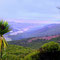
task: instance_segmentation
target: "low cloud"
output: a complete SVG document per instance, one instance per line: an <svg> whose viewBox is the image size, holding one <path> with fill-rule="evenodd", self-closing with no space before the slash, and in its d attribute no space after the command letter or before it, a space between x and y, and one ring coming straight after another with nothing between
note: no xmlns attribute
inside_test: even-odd
<svg viewBox="0 0 60 60"><path fill-rule="evenodd" d="M29 30L29 28L25 28L22 30L10 33L9 35L16 35L20 33L22 33Z"/></svg>
<svg viewBox="0 0 60 60"><path fill-rule="evenodd" d="M18 31L16 32L11 33L8 35L17 35L19 33L23 33L25 31Z"/></svg>

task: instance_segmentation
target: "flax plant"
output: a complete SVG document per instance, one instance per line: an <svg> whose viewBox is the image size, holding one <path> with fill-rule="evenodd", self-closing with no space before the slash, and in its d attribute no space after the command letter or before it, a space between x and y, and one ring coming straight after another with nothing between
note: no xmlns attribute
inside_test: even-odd
<svg viewBox="0 0 60 60"><path fill-rule="evenodd" d="M6 50L8 44L7 43L7 42L3 36L3 35L11 30L9 24L8 26L8 22L1 20L0 23L0 56L1 60L3 56L3 51Z"/></svg>

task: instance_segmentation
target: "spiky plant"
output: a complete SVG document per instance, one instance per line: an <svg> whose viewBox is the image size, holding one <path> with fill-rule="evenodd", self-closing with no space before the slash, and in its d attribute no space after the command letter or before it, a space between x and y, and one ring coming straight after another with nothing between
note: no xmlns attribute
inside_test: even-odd
<svg viewBox="0 0 60 60"><path fill-rule="evenodd" d="M6 50L7 44L7 43L4 37L3 36L4 34L10 31L10 26L9 28L8 22L1 20L0 23L0 47L1 59L2 57L3 51Z"/></svg>

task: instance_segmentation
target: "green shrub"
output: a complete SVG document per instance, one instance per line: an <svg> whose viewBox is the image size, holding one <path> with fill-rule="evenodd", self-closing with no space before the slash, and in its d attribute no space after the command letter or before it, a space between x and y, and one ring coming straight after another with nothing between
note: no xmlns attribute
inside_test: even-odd
<svg viewBox="0 0 60 60"><path fill-rule="evenodd" d="M60 60L60 48L58 43L51 41L53 42L50 42L45 44L40 48L42 48L42 52L40 49L40 55L39 55L41 59L42 60Z"/></svg>
<svg viewBox="0 0 60 60"><path fill-rule="evenodd" d="M53 42L46 43L42 46L42 50L43 48L45 52L52 52L60 50L59 49L59 44L55 42L51 41Z"/></svg>
<svg viewBox="0 0 60 60"><path fill-rule="evenodd" d="M39 56L38 57L39 51L34 51L36 52L31 53L24 58L23 60L38 60Z"/></svg>
<svg viewBox="0 0 60 60"><path fill-rule="evenodd" d="M39 52L34 52L26 56L24 60L60 60L60 48L58 43L54 42L50 42L45 44L37 51Z"/></svg>

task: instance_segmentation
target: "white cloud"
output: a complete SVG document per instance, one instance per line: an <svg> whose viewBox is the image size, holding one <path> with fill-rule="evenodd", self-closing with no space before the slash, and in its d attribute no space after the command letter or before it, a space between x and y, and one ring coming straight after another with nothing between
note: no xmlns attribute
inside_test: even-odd
<svg viewBox="0 0 60 60"><path fill-rule="evenodd" d="M50 20L50 21L48 21L48 24L49 22L51 23L51 22L53 22L52 20L57 20L57 19L60 19L59 17L56 17L57 15L60 16L59 14L59 10L55 7L60 6L60 1L59 0L46 0L46 1L45 0L0 0L0 7L1 9L0 9L0 18L6 18L6 19L14 19L14 22L17 22L18 23L20 22L20 23L44 23L45 21L43 22L42 21L37 21L37 20ZM20 21L19 20L17 21L17 19L20 19ZM21 19L24 19L24 20L21 20ZM16 19L16 21L15 20ZM36 20L34 21L34 20ZM50 21L52 21L50 22ZM31 20L30 20L31 19ZM13 20L12 20L13 21ZM24 21L25 20L25 21ZM27 21L26 20L27 20ZM33 21L32 21L33 20Z"/></svg>
<svg viewBox="0 0 60 60"><path fill-rule="evenodd" d="M14 31L9 31L12 33Z"/></svg>
<svg viewBox="0 0 60 60"><path fill-rule="evenodd" d="M26 28L22 31L28 31L29 29L30 28Z"/></svg>
<svg viewBox="0 0 60 60"><path fill-rule="evenodd" d="M16 32L11 33L8 35L17 35L19 33L23 33L25 31L18 31Z"/></svg>
<svg viewBox="0 0 60 60"><path fill-rule="evenodd" d="M12 39L7 37L4 38L8 41L12 41Z"/></svg>
<svg viewBox="0 0 60 60"><path fill-rule="evenodd" d="M23 28L25 29L14 32L13 32L8 35L16 35L20 33L22 33L29 30L29 28Z"/></svg>
<svg viewBox="0 0 60 60"><path fill-rule="evenodd" d="M8 41L12 41L12 39L7 37L9 35L4 35L5 39Z"/></svg>

